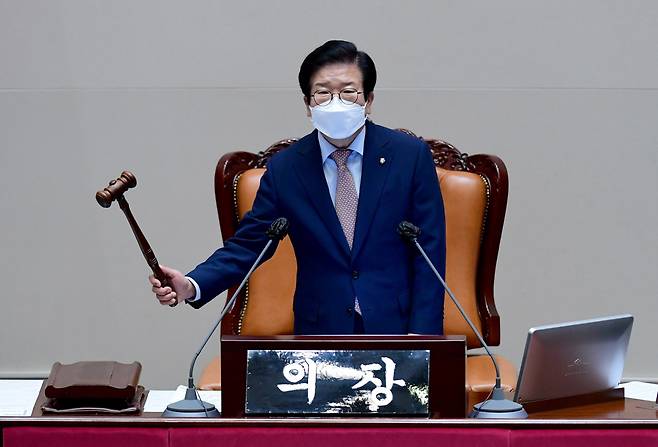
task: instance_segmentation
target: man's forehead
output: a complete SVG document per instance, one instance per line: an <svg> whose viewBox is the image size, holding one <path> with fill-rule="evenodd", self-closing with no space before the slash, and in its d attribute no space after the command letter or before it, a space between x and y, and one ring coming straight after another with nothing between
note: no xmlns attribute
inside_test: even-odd
<svg viewBox="0 0 658 447"><path fill-rule="evenodd" d="M311 86L324 86L330 84L339 84L343 85L350 84L362 84L362 75L361 71L357 65L353 63L338 63L324 66L316 71L311 78Z"/></svg>

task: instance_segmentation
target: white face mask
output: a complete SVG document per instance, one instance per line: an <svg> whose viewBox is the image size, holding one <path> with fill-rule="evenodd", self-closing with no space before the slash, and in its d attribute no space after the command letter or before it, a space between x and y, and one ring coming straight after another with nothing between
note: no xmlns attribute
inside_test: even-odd
<svg viewBox="0 0 658 447"><path fill-rule="evenodd" d="M356 104L347 105L340 101L337 94L328 105L311 107L311 120L315 128L320 132L333 139L343 139L352 135L365 124L366 116L365 109L365 105Z"/></svg>

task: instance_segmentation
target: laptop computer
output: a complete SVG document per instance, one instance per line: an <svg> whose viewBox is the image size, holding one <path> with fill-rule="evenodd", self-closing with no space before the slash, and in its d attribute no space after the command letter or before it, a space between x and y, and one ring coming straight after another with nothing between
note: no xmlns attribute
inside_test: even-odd
<svg viewBox="0 0 658 447"><path fill-rule="evenodd" d="M514 398L519 403L556 399L594 393L611 389L617 386L621 378L626 354L634 318L631 314L614 316L535 327L530 329L528 334Z"/></svg>

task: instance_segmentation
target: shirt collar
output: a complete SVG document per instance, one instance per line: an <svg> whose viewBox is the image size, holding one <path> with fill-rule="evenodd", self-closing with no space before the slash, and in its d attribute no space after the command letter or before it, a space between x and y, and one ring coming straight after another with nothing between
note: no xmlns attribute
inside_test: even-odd
<svg viewBox="0 0 658 447"><path fill-rule="evenodd" d="M318 131L318 139L321 151L322 159L323 164L329 157L337 148L327 141L322 134ZM362 129L348 148L355 152L359 154L363 157L365 138L366 125Z"/></svg>

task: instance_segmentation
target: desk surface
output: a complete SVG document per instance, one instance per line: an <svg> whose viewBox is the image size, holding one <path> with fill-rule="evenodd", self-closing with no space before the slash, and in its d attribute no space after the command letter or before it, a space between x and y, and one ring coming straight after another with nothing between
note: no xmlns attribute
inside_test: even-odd
<svg viewBox="0 0 658 447"><path fill-rule="evenodd" d="M658 428L658 409L653 402L626 398L544 411L529 412L529 418L524 420L484 419L449 419L370 417L263 417L199 419L193 418L162 418L160 413L144 413L137 415L64 415L43 414L41 407L45 399L45 380L30 417L0 417L0 427L15 426L125 426L178 427L195 426L214 427L257 426L261 427L274 426L337 427L365 427L369 426L408 427L430 426L439 427L500 427L515 428L577 428L597 426L604 428Z"/></svg>
<svg viewBox="0 0 658 447"><path fill-rule="evenodd" d="M30 417L0 418L0 447L24 447L28 445L45 445L75 447L87 447L92 438L97 446L121 445L125 447L201 447L209 445L267 445L271 447L289 447L292 438L299 444L309 444L315 447L334 447L338 445L358 445L362 447L437 445L447 444L459 447L469 447L476 444L500 447L534 447L540 443L545 447L582 447L587 444L603 447L616 447L620 445L658 446L658 411L653 402L630 399L619 399L614 401L571 407L564 409L531 413L528 420L387 418L270 418L164 419L158 414L148 413L136 416L42 416L38 410Z"/></svg>
<svg viewBox="0 0 658 447"><path fill-rule="evenodd" d="M513 427L522 428L543 427L578 428L595 426L609 428L658 428L658 410L652 402L630 399L578 406L562 409L531 413L528 420L502 420L394 418L297 418L266 417L233 419L228 418L208 419L162 419L158 413L146 413L136 416L75 416L51 415L43 416L38 409L32 417L0 417L0 426L133 426L173 427L196 426L216 427L227 426L341 426L379 426L402 427L425 426L444 427Z"/></svg>

